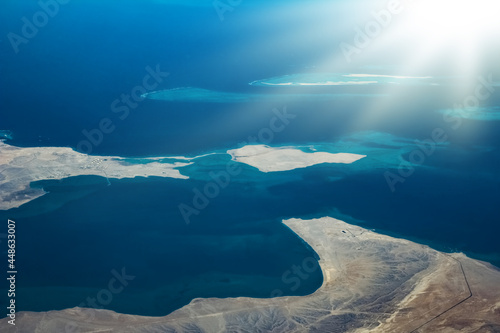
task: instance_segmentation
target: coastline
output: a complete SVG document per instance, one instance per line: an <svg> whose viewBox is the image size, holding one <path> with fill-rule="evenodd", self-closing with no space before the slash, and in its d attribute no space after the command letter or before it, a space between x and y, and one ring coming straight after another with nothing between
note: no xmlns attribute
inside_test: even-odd
<svg viewBox="0 0 500 333"><path fill-rule="evenodd" d="M233 161L255 167L261 172L289 171L324 163L341 164L351 164L367 156L348 153L312 152L308 153L289 146L275 147L260 145L248 145L223 152L212 152L193 157L173 156L139 157L135 158L115 156L87 155L76 151L68 147L18 147L7 144L0 139L0 153L2 157L0 161L0 190L6 193L0 205L0 210L6 210L19 207L24 204L42 196L47 193L43 189L31 188L30 183L42 180L60 180L64 178L89 175L115 179L156 176L161 177L184 179L191 178L181 173L179 169L193 164L195 159L218 154L227 154L231 156ZM163 160L173 160L176 162L168 162Z"/></svg>
<svg viewBox="0 0 500 333"><path fill-rule="evenodd" d="M45 194L43 190L30 187L30 183L41 180L59 179L77 176L92 175L118 179L155 176L185 179L189 179L177 169L192 164L191 158L182 157L187 162L162 163L157 161L168 157L140 158L141 163L135 164L126 163L132 159L115 156L98 156L86 155L66 147L39 147L23 148L12 146L0 141L0 153L2 157L0 164L0 190L7 193L0 204L0 211L18 207ZM175 157L175 159L181 159L181 157Z"/></svg>
<svg viewBox="0 0 500 333"><path fill-rule="evenodd" d="M301 332L313 329L319 332L331 332L332 327L337 327L345 332L394 332L411 331L424 326L426 331L447 331L451 332L497 326L500 312L500 291L496 287L500 281L500 271L488 264L468 257L460 253L444 254L428 247L405 240L382 235L329 217L307 220L289 219L282 222L314 249L320 258L319 263L324 275L323 285L315 292L306 296L295 296L260 299L242 297L221 299L216 298L196 299L182 308L164 317L146 317L119 314L108 310L80 308L38 313L30 312L20 312L16 329L33 328L40 332L64 331L68 324L85 332L97 332L103 330L111 332L143 332L155 330L184 332L189 328L207 332L219 332L233 328L279 332ZM15 332L14 328L8 327L7 332Z"/></svg>

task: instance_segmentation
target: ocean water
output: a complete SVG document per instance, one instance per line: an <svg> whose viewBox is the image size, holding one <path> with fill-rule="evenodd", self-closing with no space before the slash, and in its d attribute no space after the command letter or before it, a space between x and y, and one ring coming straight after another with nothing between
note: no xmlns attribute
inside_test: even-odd
<svg viewBox="0 0 500 333"><path fill-rule="evenodd" d="M102 299L98 306L124 313L157 316L168 314L198 297L266 297L310 294L322 284L322 275L316 265L305 277L292 271L316 260L318 255L280 222L283 218L333 216L380 232L417 241L443 251L459 251L500 266L499 224L500 178L497 173L500 162L500 123L496 115L500 99L496 93L481 108L481 117L464 117L458 130L453 128L454 122L444 120L442 112L454 105L447 86L414 86L266 87L248 84L255 81L318 70L310 66L338 46L324 38L297 41L289 36L290 19L265 13L277 13L286 2L242 2L220 20L211 3L182 5L161 1L113 1L70 1L15 54L6 36L1 41L0 130L12 131L8 143L17 146L60 146L76 148L86 138L82 131L98 128L100 120L108 117L116 128L91 149L92 155L147 156L193 156L215 152L180 170L191 179L138 178L118 180L91 176L33 183L50 193L17 209L0 212L0 220L14 219L17 223L18 311L43 311L80 306L92 307L91 299ZM242 164L242 172L187 225L177 206L192 202L194 188L202 189L211 179L208 172L223 170L231 158L223 152L252 141L275 115L274 110L285 110L296 117L267 144L274 146L296 146L305 151L353 152L368 156L352 165L321 165L284 172L264 173ZM170 73L157 85L157 90L187 87L252 96L267 96L238 102L191 100L167 101L146 99L137 103L123 120L111 105L142 82L148 68ZM436 128L442 128L448 138L392 190L385 178L386 171L398 175L401 166L418 146L414 140L427 141ZM21 30L23 16L30 17L41 9L34 1L3 1L0 12L2 36ZM122 269L130 277L122 291L105 300L102 292ZM311 22L300 20L292 23L303 29Z"/></svg>

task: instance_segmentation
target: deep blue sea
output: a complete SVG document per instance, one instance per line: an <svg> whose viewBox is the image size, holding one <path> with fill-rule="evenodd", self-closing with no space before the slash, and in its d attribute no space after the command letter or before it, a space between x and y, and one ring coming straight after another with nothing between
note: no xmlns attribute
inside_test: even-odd
<svg viewBox="0 0 500 333"><path fill-rule="evenodd" d="M179 170L190 180L154 177L116 180L91 175L32 183L50 193L15 209L0 212L0 221L16 220L18 279L16 301L18 311L43 311L82 306L93 307L89 299L96 299L118 271L132 277L121 291L98 305L122 313L156 316L166 315L198 297L265 297L310 294L322 284L322 274L318 268L299 280L292 270L318 255L280 222L285 218L307 218L332 216L363 227L426 244L443 251L460 251L500 267L500 175L500 118L464 118L457 130L438 111L453 107L453 99L445 86L407 86L393 90L383 87L265 87L248 85L252 81L286 75L324 70L316 66L321 59L326 70L340 70L324 60L337 54L340 30L306 39L300 33L312 25L319 29L329 15L311 5L306 19L295 10L289 15L274 15L301 1L243 1L225 14L222 22L210 1L178 5L171 1L69 1L32 37L14 52L7 33L21 34L23 16L31 19L41 8L37 2L6 0L0 4L0 130L12 131L11 145L26 147L76 147L85 137L82 131L96 129L103 118L109 118L116 128L92 148L91 154L133 157L160 156L190 156L218 152ZM295 116L285 130L274 135L271 146L298 146L368 155L351 166L325 164L289 171L266 174L242 163L242 172L189 224L185 224L177 206L192 200L194 188L204 188L210 171L222 171L231 160L223 151L239 147L268 125L275 109L285 109ZM113 102L143 82L148 67L168 72L155 90L191 87L242 94L264 94L270 98L233 103L220 102L141 100L123 120L112 108ZM416 140L428 140L436 128L442 128L448 139L391 192L384 172L398 173L398 164L409 159ZM499 94L495 92L483 106L483 114L495 115L500 104ZM344 73L364 73L371 67L346 64ZM1 282L0 307L6 304L5 282ZM394 68L379 66L373 74L389 74ZM334 94L333 98L315 98L315 94ZM6 261L5 241L0 250Z"/></svg>

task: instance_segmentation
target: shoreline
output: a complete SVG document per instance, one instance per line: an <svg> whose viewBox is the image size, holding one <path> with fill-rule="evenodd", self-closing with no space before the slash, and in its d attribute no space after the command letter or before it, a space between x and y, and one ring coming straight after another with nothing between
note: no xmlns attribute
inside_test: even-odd
<svg viewBox="0 0 500 333"><path fill-rule="evenodd" d="M181 173L178 169L193 163L190 158L184 158L186 162L163 163L157 161L168 157L141 158L140 161L147 161L147 163L130 164L126 161L132 159L115 156L102 156L86 155L75 151L71 148L63 147L43 147L21 148L0 142L0 153L2 157L0 168L0 190L7 193L0 204L0 210L5 210L16 208L45 194L42 189L36 189L29 186L33 182L43 180L55 180L72 177L90 175L118 179L153 176L186 179L190 178Z"/></svg>
<svg viewBox="0 0 500 333"><path fill-rule="evenodd" d="M444 254L424 245L384 235L329 217L308 220L294 219L283 220L284 224L309 245L320 257L319 263L324 275L322 286L312 294L305 296L291 296L259 299L246 297L193 299L189 304L163 317L148 317L120 314L107 310L78 307L59 311L18 313L17 330L26 327L36 327L39 332L59 331L70 324L85 331L140 332L156 329L183 331L188 326L207 332L216 332L237 326L264 330L265 325L280 323L275 332L299 332L313 328L321 332L328 332L332 325L349 324L345 332L393 332L410 331L424 325L428 330L437 331L449 328L452 323L460 322L463 328L498 324L500 292L496 287L500 281L500 270L492 268L490 264L472 259L460 253ZM14 332L13 328L8 327L6 332ZM8 318L2 318L0 322L4 324ZM295 318L303 318L298 323Z"/></svg>
<svg viewBox="0 0 500 333"><path fill-rule="evenodd" d="M176 156L130 157L82 154L69 147L21 147L9 145L0 139L0 153L3 157L0 161L0 190L7 193L0 205L0 210L7 210L18 207L44 195L45 191L31 187L30 183L42 180L59 180L70 177L92 175L106 178L119 179L142 177L162 177L184 179L191 178L181 173L179 169L193 164L196 159L219 154L226 154L231 156L232 160L256 168L261 172L267 172L288 171L325 163L338 164L351 164L365 157L365 155L347 153L313 152L306 153L299 149L288 145L275 147L260 145L248 145L238 148L226 150L217 150L193 157ZM254 154L250 156L241 155L242 151ZM161 160L178 160L174 162L166 162Z"/></svg>

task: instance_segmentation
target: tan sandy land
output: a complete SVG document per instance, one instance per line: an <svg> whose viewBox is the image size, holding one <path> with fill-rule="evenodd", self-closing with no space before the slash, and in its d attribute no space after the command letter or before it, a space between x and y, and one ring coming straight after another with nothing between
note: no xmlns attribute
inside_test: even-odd
<svg viewBox="0 0 500 333"><path fill-rule="evenodd" d="M75 151L70 148L58 147L46 147L22 148L8 145L0 140L0 210L4 210L17 207L44 194L44 190L30 188L29 184L34 181L50 179L60 179L68 177L84 175L96 175L111 178L126 178L155 176L188 179L176 169L190 164L188 157L173 157L171 158L186 160L186 162L164 163L157 162L161 157L140 159L143 164L133 164L126 162L124 158L111 156L90 156Z"/></svg>
<svg viewBox="0 0 500 333"><path fill-rule="evenodd" d="M129 163L130 159L114 156L96 156L86 155L64 147L42 147L24 148L7 145L0 139L0 210L5 210L17 207L45 194L42 189L29 187L31 182L50 179L61 179L69 177L85 175L94 175L117 179L154 176L187 179L188 177L180 173L178 168L191 164L192 160L206 155L191 158L182 156L141 158L138 164ZM228 151L236 161L254 166L263 172L291 170L297 168L302 168L321 163L351 163L364 157L363 155L344 153L333 154L324 152L306 153L296 149L286 148L273 148L261 145L254 145ZM172 163L157 162L165 158L170 158L185 161Z"/></svg>
<svg viewBox="0 0 500 333"><path fill-rule="evenodd" d="M263 145L248 145L238 149L229 150L227 153L231 155L233 160L253 166L263 172L267 172L286 171L310 166L323 163L339 163L350 164L366 156L364 155L345 153L334 153L321 152L307 153L300 150L287 147L271 147Z"/></svg>
<svg viewBox="0 0 500 333"><path fill-rule="evenodd" d="M323 285L311 295L299 297L281 297L269 299L236 298L218 299L196 299L184 307L164 317L146 317L118 314L111 311L78 308L40 313L24 312L18 314L15 328L6 324L6 318L0 321L1 332L133 332L356 332L472 332L500 332L500 271L485 263L471 259L462 254L443 254L428 247L404 240L378 234L328 217L310 220L291 219L283 222L314 249L320 257L320 265L325 277Z"/></svg>

